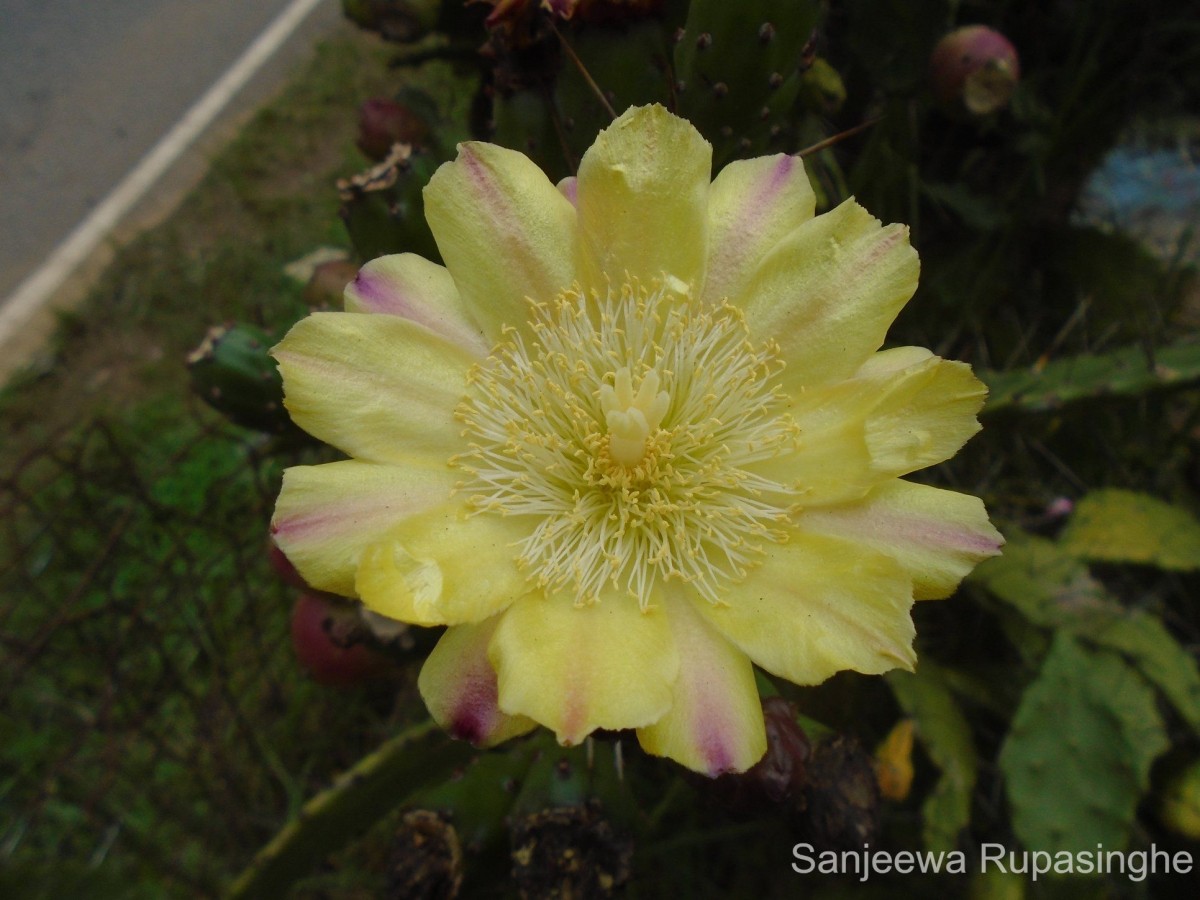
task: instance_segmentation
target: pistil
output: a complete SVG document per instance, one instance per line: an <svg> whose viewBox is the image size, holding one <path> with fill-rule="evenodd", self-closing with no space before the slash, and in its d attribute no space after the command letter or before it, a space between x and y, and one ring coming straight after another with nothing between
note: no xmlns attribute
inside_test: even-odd
<svg viewBox="0 0 1200 900"><path fill-rule="evenodd" d="M599 397L609 433L609 455L613 462L626 467L636 466L644 458L648 439L659 427L670 405L670 398L667 392L659 391L660 377L656 369L649 369L643 376L635 395L629 366L625 366L615 371L612 385L606 383L600 386Z"/></svg>

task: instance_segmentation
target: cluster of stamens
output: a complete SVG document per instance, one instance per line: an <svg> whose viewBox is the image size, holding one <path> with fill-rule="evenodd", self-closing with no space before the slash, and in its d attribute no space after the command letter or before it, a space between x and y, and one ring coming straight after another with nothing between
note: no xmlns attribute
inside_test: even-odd
<svg viewBox="0 0 1200 900"><path fill-rule="evenodd" d="M516 547L518 562L540 588L573 592L576 604L594 602L606 587L624 587L645 609L659 580L680 579L712 603L721 603L720 587L743 577L769 543L786 539L781 527L795 504L796 491L754 472L754 464L795 448L797 431L774 384L779 365L772 346L753 347L740 313L730 306L702 307L688 296L657 284L648 288L634 282L600 297L569 289L549 303L533 303L530 333L509 329L489 359L472 371L470 392L458 410L471 449L450 461L471 475L460 485L477 511L531 517L531 533Z"/></svg>

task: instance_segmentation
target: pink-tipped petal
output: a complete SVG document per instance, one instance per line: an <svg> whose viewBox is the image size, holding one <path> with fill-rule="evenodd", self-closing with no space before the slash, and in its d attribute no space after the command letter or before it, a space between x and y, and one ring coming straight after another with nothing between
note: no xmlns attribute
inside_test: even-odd
<svg viewBox="0 0 1200 900"><path fill-rule="evenodd" d="M841 537L885 554L898 561L913 577L915 599L934 599L949 596L961 580L983 559L999 554L1005 540L989 522L983 503L977 497L894 479L877 487L859 503L808 510L797 518L797 525L805 530Z"/></svg>
<svg viewBox="0 0 1200 900"><path fill-rule="evenodd" d="M537 725L533 720L520 716L510 716L499 710L496 673L487 658L487 650L499 619L498 616L476 624L454 626L446 630L423 666L418 679L418 688L433 718L455 738L467 741L478 747L490 747L531 730Z"/></svg>
<svg viewBox="0 0 1200 900"><path fill-rule="evenodd" d="M741 295L729 299L743 308L753 336L777 342L787 365L782 374L783 382L794 390L851 376L882 344L892 322L916 289L919 270L918 256L909 244L907 227L896 225L884 226L851 199L797 227L761 260Z"/></svg>
<svg viewBox="0 0 1200 900"><path fill-rule="evenodd" d="M460 145L457 159L440 167L424 190L425 213L439 248L469 314L491 344L499 340L506 324L522 329L529 320L528 299L547 303L575 282L575 208L525 155L489 144L472 142Z"/></svg>
<svg viewBox="0 0 1200 900"><path fill-rule="evenodd" d="M815 197L801 160L795 156L780 154L773 156L730 162L718 175L711 185L708 215L708 271L704 286L704 298L711 303L743 296L747 284L764 258L789 233L812 218L815 210Z"/></svg>
<svg viewBox="0 0 1200 900"><path fill-rule="evenodd" d="M418 323L477 357L486 356L490 349L479 328L471 320L448 271L443 267L414 254L406 253L381 257L369 262L360 269L356 277L345 289L345 309L349 312L366 312L400 316Z"/></svg>
<svg viewBox="0 0 1200 900"><path fill-rule="evenodd" d="M358 459L404 464L421 455L442 463L462 448L461 426L454 418L454 410L467 391L467 372L476 358L418 323L402 317L340 312L315 313L297 323L272 351L283 379L286 407L296 424L317 438Z"/></svg>
<svg viewBox="0 0 1200 900"><path fill-rule="evenodd" d="M558 183L557 187L559 191L573 206L577 206L578 182L576 176L569 176L564 178Z"/></svg>
<svg viewBox="0 0 1200 900"><path fill-rule="evenodd" d="M272 524L274 540L311 588L347 596L354 596L355 574L363 551L408 518L443 503L450 496L458 476L444 464L429 465L415 459L404 465L387 465L351 460L286 469Z"/></svg>
<svg viewBox="0 0 1200 900"><path fill-rule="evenodd" d="M692 607L698 601L676 587L667 594L665 608L680 657L680 670L673 688L672 708L656 723L638 730L639 743L648 753L671 758L691 769L713 777L728 772L742 772L754 765L763 755L767 746L762 708L750 659L709 626Z"/></svg>

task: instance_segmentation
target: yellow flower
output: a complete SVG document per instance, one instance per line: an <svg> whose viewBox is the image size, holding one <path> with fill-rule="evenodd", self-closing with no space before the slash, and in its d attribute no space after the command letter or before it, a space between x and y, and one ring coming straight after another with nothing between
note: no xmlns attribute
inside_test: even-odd
<svg viewBox="0 0 1200 900"><path fill-rule="evenodd" d="M375 259L346 290L346 312L311 314L276 349L290 412L299 425L353 458L287 470L273 525L279 545L313 587L355 597L381 615L420 625L449 625L421 672L419 687L434 717L456 735L486 746L544 724L564 743L578 743L595 729L635 729L644 749L710 774L747 769L765 752L764 724L751 663L800 684L815 684L846 668L870 674L913 665L911 604L916 599L947 596L976 562L997 552L1001 542L978 499L898 478L950 457L975 431L984 389L966 366L909 346L878 352L888 327L916 287L919 263L902 226L882 226L852 200L815 218L813 194L798 158L783 155L731 163L711 182L711 148L690 124L655 106L629 110L599 135L573 177L556 186L524 155L484 143L465 143L425 189L426 212L446 267L406 254Z"/></svg>

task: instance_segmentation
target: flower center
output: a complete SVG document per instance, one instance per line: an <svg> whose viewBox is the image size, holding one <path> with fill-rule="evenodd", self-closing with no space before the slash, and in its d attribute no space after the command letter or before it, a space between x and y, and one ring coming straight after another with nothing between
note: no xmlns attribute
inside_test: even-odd
<svg viewBox="0 0 1200 900"><path fill-rule="evenodd" d="M457 412L472 449L450 461L471 476L461 484L477 511L531 517L531 534L517 545L518 563L538 586L551 591L573 590L577 605L595 601L606 586L624 587L645 609L658 582L674 578L691 585L710 602L721 603L720 588L745 576L768 544L786 539L779 525L789 518L797 493L755 471L755 465L796 447L797 432L774 381L780 365L771 346L753 347L739 312L730 306L702 307L687 294L662 286L631 283L600 297L569 289L549 303L533 303L529 338L512 329L486 361L472 370L470 391Z"/></svg>

